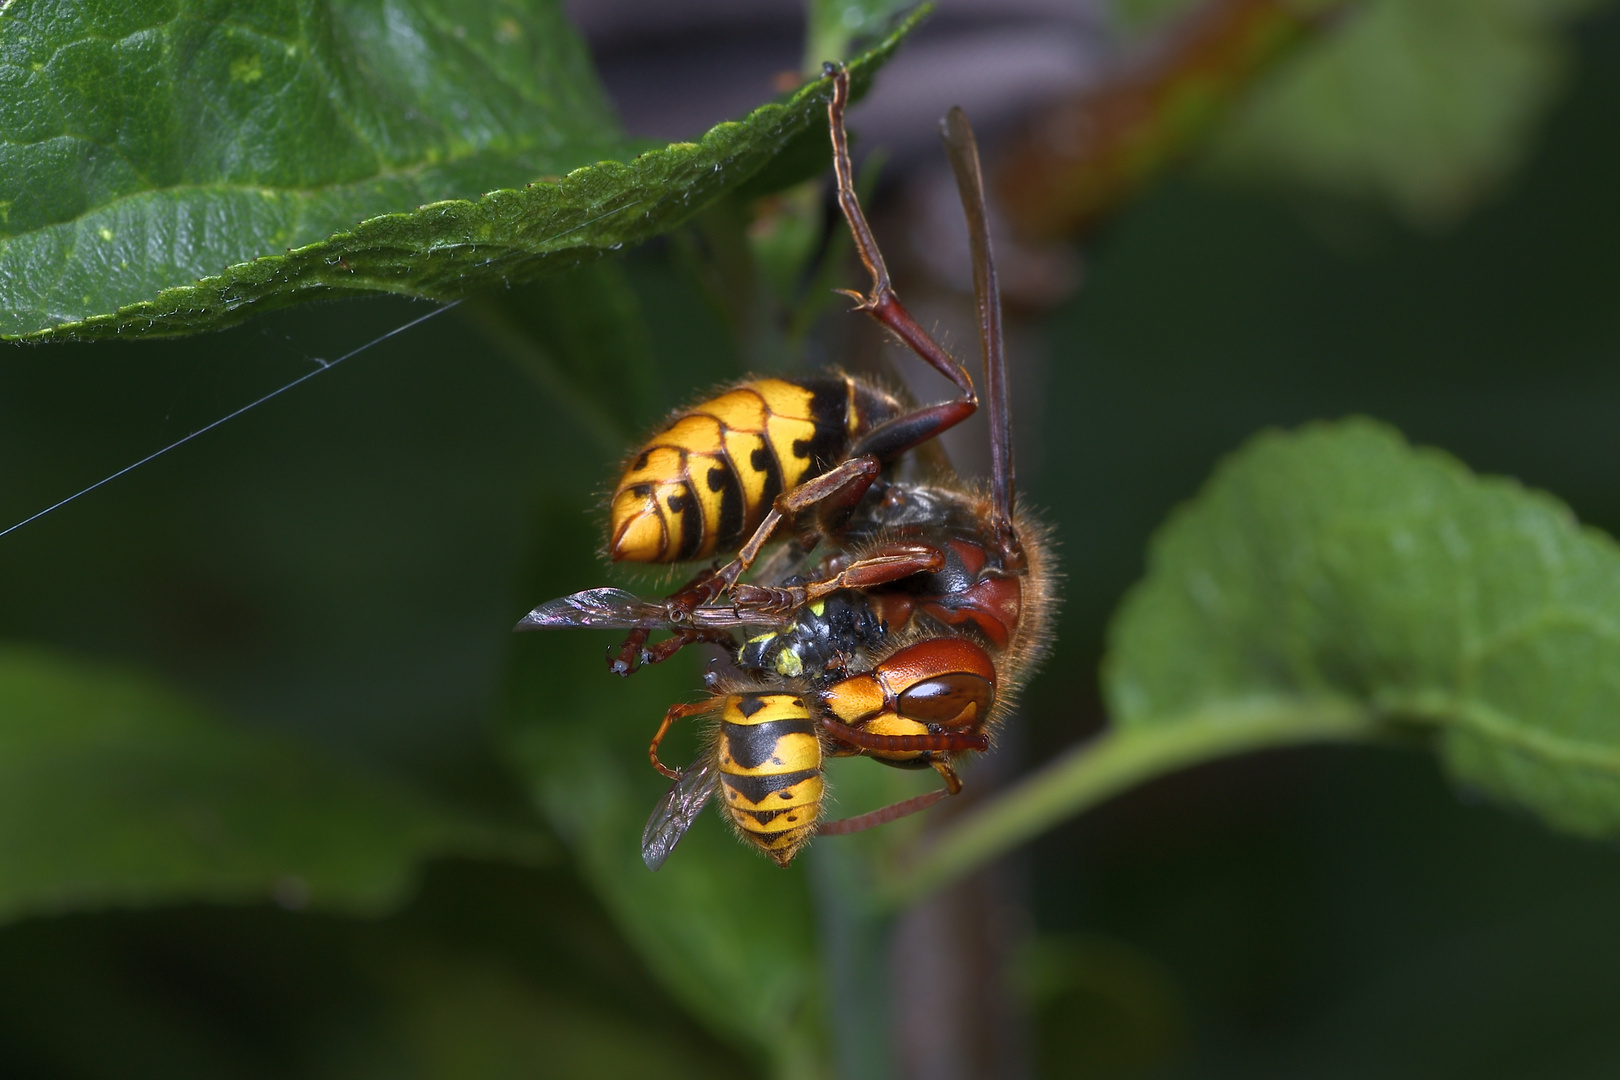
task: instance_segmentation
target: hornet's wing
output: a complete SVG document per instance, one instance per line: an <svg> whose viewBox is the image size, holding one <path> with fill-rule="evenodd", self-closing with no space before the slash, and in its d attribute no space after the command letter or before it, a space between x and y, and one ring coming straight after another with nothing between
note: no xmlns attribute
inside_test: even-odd
<svg viewBox="0 0 1620 1080"><path fill-rule="evenodd" d="M664 600L648 601L619 588L603 587L580 592L544 603L533 609L514 628L519 631L562 628L655 629L689 627L726 629L734 627L784 625L792 616L781 612L766 613L745 604L706 605L693 608Z"/></svg>
<svg viewBox="0 0 1620 1080"><path fill-rule="evenodd" d="M719 786L719 768L712 757L704 756L691 764L658 803L648 821L642 837L642 853L645 864L654 872L659 869Z"/></svg>

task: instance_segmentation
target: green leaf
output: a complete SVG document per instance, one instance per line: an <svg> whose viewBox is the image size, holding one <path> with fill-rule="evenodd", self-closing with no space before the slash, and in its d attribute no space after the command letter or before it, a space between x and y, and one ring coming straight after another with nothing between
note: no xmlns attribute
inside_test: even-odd
<svg viewBox="0 0 1620 1080"><path fill-rule="evenodd" d="M1620 550L1611 538L1580 526L1558 501L1505 480L1477 478L1458 462L1436 451L1413 451L1390 429L1363 420L1262 436L1223 466L1195 504L1179 513L1154 544L1148 578L1128 599L1114 626L1106 681L1112 716L1122 735L1157 730L1213 709L1272 704L1307 710L1354 708L1375 721L1430 730L1457 780L1529 807L1558 827L1599 836L1620 832Z"/></svg>
<svg viewBox="0 0 1620 1080"><path fill-rule="evenodd" d="M1259 178L1282 178L1337 195L1383 200L1414 223L1437 226L1458 218L1501 184L1527 155L1535 128L1565 83L1569 59L1563 29L1572 16L1596 5L1592 0L1369 0L1351 7L1315 45L1305 49L1257 91L1213 146L1213 163L1219 170Z"/></svg>
<svg viewBox="0 0 1620 1080"><path fill-rule="evenodd" d="M1055 760L982 809L954 821L917 860L890 873L879 887L888 904L904 903L1027 840L1055 823L1162 774L1219 758L1285 744L1429 736L1457 782L1531 809L1556 827L1599 837L1620 830L1620 545L1579 523L1556 499L1501 479L1481 479L1440 451L1414 451L1391 429L1366 420L1261 435L1223 465L1196 500L1177 514L1153 542L1148 577L1133 590L1114 619L1104 675L1113 730Z"/></svg>
<svg viewBox="0 0 1620 1080"><path fill-rule="evenodd" d="M392 5L238 2L226 8L197 0L125 5L16 0L0 12L0 329L0 337L43 339L196 332L231 324L255 312L308 299L380 292L444 299L567 266L665 231L756 173L799 134L824 123L825 81L710 131L699 141L648 151L626 163L598 158L628 155L576 38L552 2L526 0L502 6L435 0ZM850 67L861 87L916 21L915 17Z"/></svg>
<svg viewBox="0 0 1620 1080"><path fill-rule="evenodd" d="M275 899L285 905L372 912L397 903L409 892L420 860L442 853L534 856L535 842L512 837L438 808L396 784L356 772L283 738L233 727L145 677L14 646L0 650L0 920L41 912L198 901L237 902Z"/></svg>
<svg viewBox="0 0 1620 1080"><path fill-rule="evenodd" d="M534 0L495 4L416 0L400 4L165 0L143 2L17 0L0 13L0 80L7 88L0 119L0 274L5 283L0 333L18 335L114 312L176 286L187 287L169 306L209 304L193 284L235 264L305 246L374 216L567 172L626 146L581 44L556 3ZM207 325L199 311L184 315L147 304L145 318L181 319L175 330Z"/></svg>

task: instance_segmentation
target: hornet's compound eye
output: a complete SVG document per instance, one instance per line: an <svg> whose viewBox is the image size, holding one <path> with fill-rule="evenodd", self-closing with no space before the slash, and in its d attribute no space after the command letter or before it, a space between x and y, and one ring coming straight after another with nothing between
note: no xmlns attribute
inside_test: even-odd
<svg viewBox="0 0 1620 1080"><path fill-rule="evenodd" d="M994 701L994 686L986 679L973 673L955 673L926 679L911 686L897 698L898 713L906 718L953 728L970 728L983 724Z"/></svg>

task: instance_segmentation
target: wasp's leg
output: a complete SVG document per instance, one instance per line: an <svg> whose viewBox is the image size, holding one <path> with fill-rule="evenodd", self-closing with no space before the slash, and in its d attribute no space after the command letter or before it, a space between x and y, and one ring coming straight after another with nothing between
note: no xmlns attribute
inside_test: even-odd
<svg viewBox="0 0 1620 1080"><path fill-rule="evenodd" d="M782 522L809 508L829 504L845 508L854 508L881 472L881 463L875 458L868 455L848 459L829 471L777 496L771 509L749 540L729 563L714 572L713 583L718 584L711 596L730 590L740 576L748 570Z"/></svg>
<svg viewBox="0 0 1620 1080"><path fill-rule="evenodd" d="M649 758L654 768L669 779L679 781L683 774L662 764L658 756L658 749L673 724L679 720L711 712L718 708L725 701L724 697L696 703L672 705L667 711L649 746Z"/></svg>
<svg viewBox="0 0 1620 1080"><path fill-rule="evenodd" d="M831 576L796 586L766 586L739 584L732 587L731 597L738 607L757 610L766 614L785 613L815 602L841 589L864 589L893 582L920 573L938 572L946 565L946 556L939 548L921 544L893 544L852 562Z"/></svg>
<svg viewBox="0 0 1620 1080"><path fill-rule="evenodd" d="M688 645L703 643L723 645L735 650L737 641L729 631L718 629L694 627L683 627L674 631L672 636L642 650L640 660L643 665L652 665L664 662Z"/></svg>
<svg viewBox="0 0 1620 1080"><path fill-rule="evenodd" d="M608 656L609 669L615 674L626 676L634 672L643 660L651 630L644 627L630 630L617 650L610 650ZM711 568L705 568L683 587L666 597L666 603L690 609L696 607L719 594L724 587L715 582L715 571Z"/></svg>
<svg viewBox="0 0 1620 1080"><path fill-rule="evenodd" d="M954 794L944 789L937 789L867 813L822 824L817 829L819 835L845 835L862 831L885 824L925 809Z"/></svg>
<svg viewBox="0 0 1620 1080"><path fill-rule="evenodd" d="M846 835L879 826L920 811L961 792L963 784L947 760L937 758L930 763L945 781L947 787L925 793L864 814L821 824L818 829L819 835Z"/></svg>

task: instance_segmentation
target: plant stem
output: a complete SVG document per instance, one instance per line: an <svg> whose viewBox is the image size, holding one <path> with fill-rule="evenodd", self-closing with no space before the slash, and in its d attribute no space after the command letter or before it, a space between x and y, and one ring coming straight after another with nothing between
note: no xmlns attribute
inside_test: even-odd
<svg viewBox="0 0 1620 1080"><path fill-rule="evenodd" d="M828 1013L834 1073L838 1080L891 1080L895 1075L892 1057L889 958L893 913L873 907L866 860L847 847L822 843L814 846L809 853L812 888L817 907L822 961L827 981Z"/></svg>
<svg viewBox="0 0 1620 1080"><path fill-rule="evenodd" d="M1146 781L1195 764L1264 748L1328 741L1363 741L1381 733L1378 718L1365 707L1343 699L1278 700L1202 711L1178 718L1134 724L1105 734L1066 753L993 800L942 830L918 855L884 876L877 883L879 902L891 908L904 907L929 892L1017 846L1054 825Z"/></svg>

